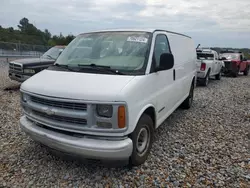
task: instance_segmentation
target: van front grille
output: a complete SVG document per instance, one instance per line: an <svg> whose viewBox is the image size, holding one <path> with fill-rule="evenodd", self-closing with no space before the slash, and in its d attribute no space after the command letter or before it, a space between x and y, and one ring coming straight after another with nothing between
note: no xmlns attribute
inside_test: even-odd
<svg viewBox="0 0 250 188"><path fill-rule="evenodd" d="M59 101L44 99L46 98L39 98L34 96L30 96L30 99L32 102L44 105L54 107L68 109L73 110L77 110L86 111L87 109L87 104L82 103L70 102Z"/></svg>

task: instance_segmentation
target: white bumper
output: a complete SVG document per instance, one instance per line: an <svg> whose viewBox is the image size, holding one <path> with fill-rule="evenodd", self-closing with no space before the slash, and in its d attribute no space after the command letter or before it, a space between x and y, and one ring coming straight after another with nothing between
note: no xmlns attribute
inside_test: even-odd
<svg viewBox="0 0 250 188"><path fill-rule="evenodd" d="M36 125L32 122L28 120L25 116L22 116L20 120L20 126L22 130L34 140L39 142L49 147L63 152L68 153L86 158L90 158L104 160L123 160L127 159L131 156L133 147L132 140L128 138L126 138L119 140L109 140L81 137L82 138L67 135L52 131L41 127Z"/></svg>
<svg viewBox="0 0 250 188"><path fill-rule="evenodd" d="M197 71L197 76L198 80L200 78L205 78L206 76L206 72L204 71Z"/></svg>

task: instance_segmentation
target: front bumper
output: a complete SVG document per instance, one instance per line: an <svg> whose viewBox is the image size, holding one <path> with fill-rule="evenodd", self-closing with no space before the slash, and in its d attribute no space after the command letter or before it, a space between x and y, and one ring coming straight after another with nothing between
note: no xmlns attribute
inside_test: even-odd
<svg viewBox="0 0 250 188"><path fill-rule="evenodd" d="M20 82L23 82L32 76L24 75L20 73L9 72L9 77L12 81L13 80Z"/></svg>
<svg viewBox="0 0 250 188"><path fill-rule="evenodd" d="M39 142L51 148L67 153L87 158L105 160L123 160L127 159L131 156L133 147L132 141L130 138L126 138L119 140L106 140L98 138L77 137L71 136L53 131L43 128L37 125L26 118L26 116L22 116L20 120L20 126L22 130L34 140Z"/></svg>
<svg viewBox="0 0 250 188"><path fill-rule="evenodd" d="M223 67L222 68L222 73L226 74L234 72L236 73L238 70L237 64L233 62L224 62L225 66Z"/></svg>

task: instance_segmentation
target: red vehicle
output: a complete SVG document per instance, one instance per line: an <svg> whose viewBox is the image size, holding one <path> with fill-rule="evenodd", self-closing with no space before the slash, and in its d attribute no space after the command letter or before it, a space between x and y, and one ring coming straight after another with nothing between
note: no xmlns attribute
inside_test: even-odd
<svg viewBox="0 0 250 188"><path fill-rule="evenodd" d="M220 54L220 60L223 60L225 65L225 67L223 67L222 72L226 75L230 75L234 77L237 77L240 72L242 72L245 74L243 75L248 75L250 67L250 61L249 61L245 58L243 53L242 52L230 51L221 51Z"/></svg>

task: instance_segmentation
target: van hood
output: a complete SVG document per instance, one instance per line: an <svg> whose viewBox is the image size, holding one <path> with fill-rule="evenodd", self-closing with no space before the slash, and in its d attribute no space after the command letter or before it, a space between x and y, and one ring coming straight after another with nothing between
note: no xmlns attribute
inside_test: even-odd
<svg viewBox="0 0 250 188"><path fill-rule="evenodd" d="M120 91L136 76L126 75L95 74L87 73L70 72L58 71L44 70L39 73L33 76L24 82L22 84L20 89L23 91L46 96L62 98L83 100L96 101L123 101L122 95L118 95L122 92Z"/></svg>

